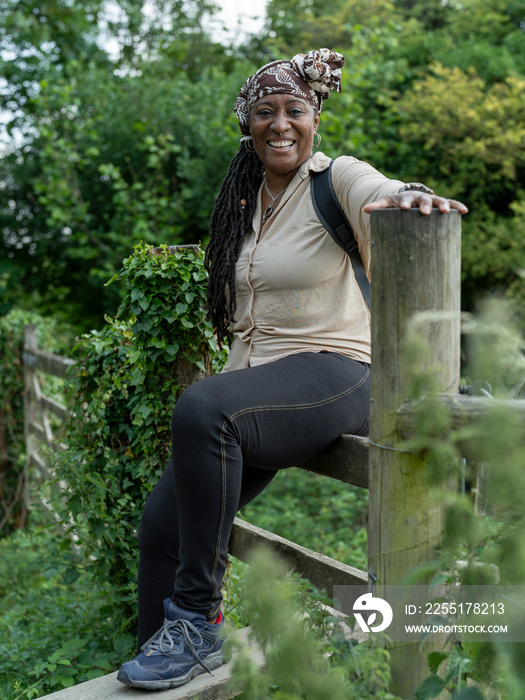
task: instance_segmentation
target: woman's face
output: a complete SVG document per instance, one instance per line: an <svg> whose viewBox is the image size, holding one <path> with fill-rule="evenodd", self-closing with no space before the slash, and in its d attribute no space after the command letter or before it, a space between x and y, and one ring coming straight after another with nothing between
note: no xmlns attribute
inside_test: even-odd
<svg viewBox="0 0 525 700"><path fill-rule="evenodd" d="M254 147L264 166L267 175L292 175L311 155L314 134L319 124L319 116L312 106L300 98L287 94L271 94L258 100L250 110L250 128Z"/></svg>

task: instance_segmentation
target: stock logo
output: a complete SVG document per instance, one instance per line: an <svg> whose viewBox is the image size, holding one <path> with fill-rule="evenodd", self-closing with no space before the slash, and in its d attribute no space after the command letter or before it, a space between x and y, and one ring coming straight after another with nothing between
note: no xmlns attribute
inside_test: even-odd
<svg viewBox="0 0 525 700"><path fill-rule="evenodd" d="M353 608L354 615L358 624L363 632L379 632L388 628L392 621L393 615L392 609L388 602L381 598L373 597L372 592L359 596L355 602ZM377 612L381 613L383 619L380 624L374 625L377 616ZM371 612L368 618L365 622L362 612Z"/></svg>

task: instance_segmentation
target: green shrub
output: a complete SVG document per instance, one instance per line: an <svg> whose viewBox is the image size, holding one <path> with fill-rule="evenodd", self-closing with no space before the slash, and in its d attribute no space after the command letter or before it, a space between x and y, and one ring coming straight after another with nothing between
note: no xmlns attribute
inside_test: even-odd
<svg viewBox="0 0 525 700"><path fill-rule="evenodd" d="M55 527L44 527L39 523L40 515L36 513L31 528L19 530L0 540L0 558L2 562L0 577L0 635L3 641L0 659L0 696L5 700L34 698L109 673L120 660L130 654L134 645L134 637L125 631L125 625L112 604L112 597L93 586L89 577L76 577L76 559L78 555L72 547L69 538L63 539L57 532Z"/></svg>
<svg viewBox="0 0 525 700"><path fill-rule="evenodd" d="M103 329L84 335L75 351L81 356L69 379L67 389L74 415L67 437L68 450L54 457L57 475L66 482L69 496L54 503L65 525L81 539L84 566L91 571L101 587L109 586L132 630L135 623L136 533L144 501L166 464L169 454L171 412L177 398L189 382L211 371L220 369L225 353L217 349L212 329L205 319L205 298L206 278L202 251L195 246L170 253L163 247L156 256L150 246L138 245L117 278L126 282L127 291L117 319L108 319Z"/></svg>
<svg viewBox="0 0 525 700"><path fill-rule="evenodd" d="M407 356L411 367L412 397L418 404L414 436L403 444L406 448L426 454L426 477L436 499L440 499L445 510L444 531L437 561L431 562L436 582L469 585L522 585L525 578L525 514L523 508L523 494L525 490L525 435L522 418L508 404L488 403L481 415L459 428L454 428L448 411L439 399L431 372L418 366L417 357L424 357L426 339L415 334L408 339ZM416 700L431 700L447 690L453 699L488 700L524 697L525 667L523 644L503 644L495 642L471 642L453 634L446 651L429 657L429 676L416 691ZM468 361L465 369L468 378L489 382L496 398L522 397L525 380L525 343L518 330L512 305L496 299L486 301L477 317L467 317L464 328L467 334ZM482 512L476 511L475 494L480 485L479 474L482 467L490 476ZM451 489L451 479L460 485L463 471L472 488L464 491ZM466 446L471 459L467 461L461 459ZM412 584L418 581L418 574L416 570L411 577Z"/></svg>
<svg viewBox="0 0 525 700"><path fill-rule="evenodd" d="M268 552L261 550L254 553L252 564L247 571L244 580L243 603L249 610L252 638L264 653L266 661L265 668L259 669L241 649L234 662L234 677L243 684L242 700L264 700L268 698L279 700L348 700L364 700L372 697L384 700L400 700L387 690L390 682L389 657L382 636L358 645L349 639L326 605L329 601L309 584L295 575L286 574L284 566Z"/></svg>

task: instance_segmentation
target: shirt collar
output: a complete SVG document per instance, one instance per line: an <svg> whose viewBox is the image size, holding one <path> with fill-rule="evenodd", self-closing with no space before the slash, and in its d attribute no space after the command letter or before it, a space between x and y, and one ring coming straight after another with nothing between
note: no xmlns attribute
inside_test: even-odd
<svg viewBox="0 0 525 700"><path fill-rule="evenodd" d="M322 152L315 152L306 162L301 165L298 171L302 179L304 179L309 176L310 172L320 172L325 170L330 166L331 159Z"/></svg>

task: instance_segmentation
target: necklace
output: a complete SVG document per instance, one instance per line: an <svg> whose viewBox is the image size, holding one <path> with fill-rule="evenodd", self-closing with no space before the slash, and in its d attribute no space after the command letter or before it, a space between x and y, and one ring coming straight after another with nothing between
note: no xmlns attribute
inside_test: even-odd
<svg viewBox="0 0 525 700"><path fill-rule="evenodd" d="M274 197L268 188L265 179L264 182L264 186L267 192L271 198L271 201L265 210L262 216L261 221L262 226L268 218L272 215L274 211L273 206L277 199L283 195L287 188L286 187L278 194Z"/></svg>

